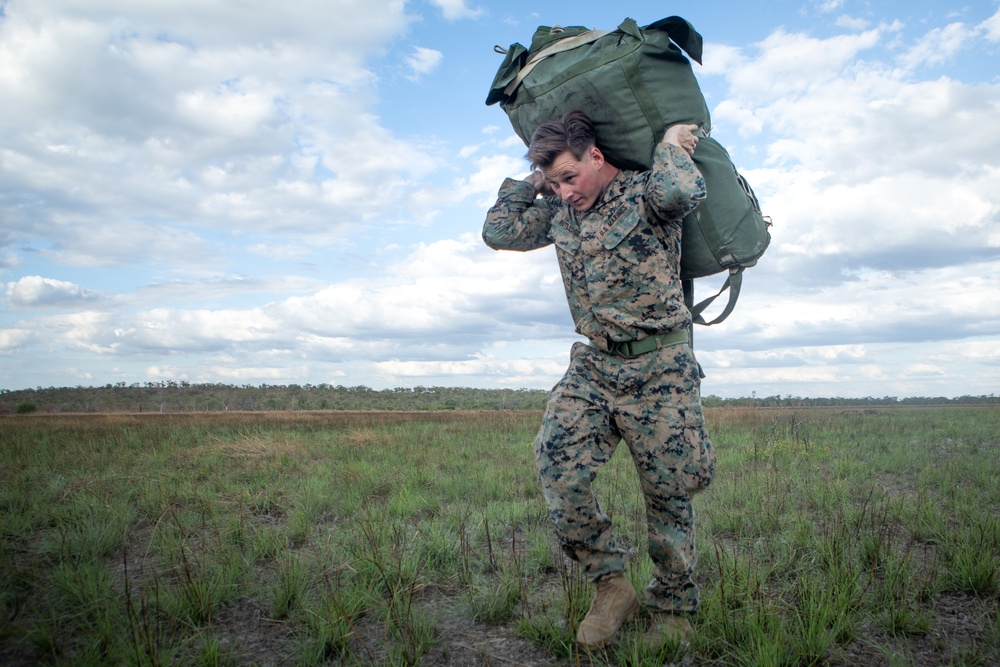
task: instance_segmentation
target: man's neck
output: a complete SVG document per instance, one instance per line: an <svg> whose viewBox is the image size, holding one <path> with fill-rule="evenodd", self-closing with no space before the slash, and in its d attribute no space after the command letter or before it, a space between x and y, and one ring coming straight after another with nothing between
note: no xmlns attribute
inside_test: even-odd
<svg viewBox="0 0 1000 667"><path fill-rule="evenodd" d="M601 177L602 185L601 190L590 210L593 210L603 199L608 188L618 174L620 170L616 167L605 162L601 169Z"/></svg>

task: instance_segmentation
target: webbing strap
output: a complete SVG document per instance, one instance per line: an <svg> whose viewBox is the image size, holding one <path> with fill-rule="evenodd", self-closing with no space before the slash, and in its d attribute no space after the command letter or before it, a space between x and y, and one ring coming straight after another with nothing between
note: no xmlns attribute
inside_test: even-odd
<svg viewBox="0 0 1000 667"><path fill-rule="evenodd" d="M666 128L662 115L647 87L639 69L637 52L632 51L618 61L624 73L634 97L641 107L644 116L653 136L655 146L663 136L656 136L658 131L661 135Z"/></svg>
<svg viewBox="0 0 1000 667"><path fill-rule="evenodd" d="M628 358L634 357L660 348L692 342L690 330L686 328L662 334L654 334L638 340L616 342L608 340L609 353Z"/></svg>
<svg viewBox="0 0 1000 667"><path fill-rule="evenodd" d="M515 77L504 90L504 95L511 96L523 80L541 61L550 56L570 50L591 43L612 32L612 30L591 30L559 40L536 53L521 69Z"/></svg>
<svg viewBox="0 0 1000 667"><path fill-rule="evenodd" d="M730 269L730 273L718 293L689 308L695 323L708 326L719 323L727 318L734 311L741 289L743 267ZM728 288L729 290L728 302L722 313L710 322L706 322L702 314L704 310Z"/></svg>

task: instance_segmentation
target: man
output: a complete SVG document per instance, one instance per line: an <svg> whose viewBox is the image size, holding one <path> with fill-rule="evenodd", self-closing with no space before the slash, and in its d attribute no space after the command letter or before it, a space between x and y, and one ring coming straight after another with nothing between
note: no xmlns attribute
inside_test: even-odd
<svg viewBox="0 0 1000 667"><path fill-rule="evenodd" d="M552 391L535 445L536 463L553 526L564 551L597 586L593 603L577 632L576 641L587 649L605 645L640 607L635 590L626 577L627 549L613 536L610 523L590 489L597 472L624 438L638 471L646 505L650 557L654 563L653 578L645 591L645 602L654 620L643 641L653 647L689 639L693 632L688 618L699 606L699 590L693 578L695 564L692 495L712 482L716 454L704 426L700 402L700 369L690 345L691 316L684 303L680 278L681 220L706 197L704 182L692 159L697 142L694 125L670 126L655 150L653 167L646 172L623 171L606 161L596 142L593 124L582 112L573 111L536 128L527 155L534 170L524 182L506 178L484 224L483 239L493 249L528 251L554 243L576 331L589 340L573 344L569 369Z"/></svg>

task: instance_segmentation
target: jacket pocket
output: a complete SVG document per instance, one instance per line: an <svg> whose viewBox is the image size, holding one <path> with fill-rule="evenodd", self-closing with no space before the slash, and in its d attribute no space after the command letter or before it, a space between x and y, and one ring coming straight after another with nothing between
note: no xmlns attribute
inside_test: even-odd
<svg viewBox="0 0 1000 667"><path fill-rule="evenodd" d="M557 248L571 255L576 255L580 248L581 242L579 235L573 232L564 226L564 222L560 217L552 221L550 228L550 237Z"/></svg>
<svg viewBox="0 0 1000 667"><path fill-rule="evenodd" d="M612 215L612 219L605 231L603 231L599 239L605 249L610 250L616 247L636 228L640 221L638 212L631 206L627 204L622 204Z"/></svg>

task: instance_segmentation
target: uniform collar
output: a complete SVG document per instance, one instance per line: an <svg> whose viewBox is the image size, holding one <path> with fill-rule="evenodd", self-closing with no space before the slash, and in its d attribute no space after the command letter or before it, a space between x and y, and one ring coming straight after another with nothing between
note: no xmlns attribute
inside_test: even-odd
<svg viewBox="0 0 1000 667"><path fill-rule="evenodd" d="M627 189L631 173L625 170L619 169L608 185L604 188L598 196L593 206L585 212L578 211L567 204L566 207L569 212L572 220L578 221L603 208L608 204L616 200L622 196Z"/></svg>

